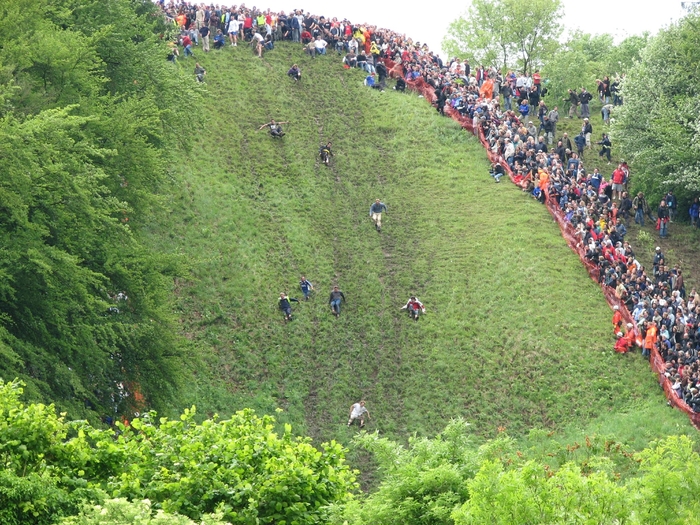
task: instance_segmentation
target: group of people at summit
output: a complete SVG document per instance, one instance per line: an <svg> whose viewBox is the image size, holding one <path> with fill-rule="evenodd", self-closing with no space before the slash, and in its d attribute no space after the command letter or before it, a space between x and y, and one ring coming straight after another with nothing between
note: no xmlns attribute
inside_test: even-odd
<svg viewBox="0 0 700 525"><path fill-rule="evenodd" d="M583 163L583 153L595 147L589 105L595 95L601 101L603 121L608 124L613 107L622 103L619 78L598 80L596 95L583 88L570 90L561 113L556 102L550 108L545 101L546 90L538 71L530 75L509 71L504 75L496 67L472 67L467 60L455 58L446 63L425 45L390 30L306 13L299 9L276 13L255 8L170 3L163 6L166 15L178 24L189 41L198 44L201 38L204 51L208 51L208 35L214 34L215 47L236 46L241 40L272 49L276 40L299 42L311 56L328 54L329 49L341 56L346 67L360 67L370 75L378 74L382 88L389 73L398 79L398 88L420 79L434 90L436 110L444 114L447 106L467 120L476 134L481 129L494 159L491 172L496 182L509 170L516 184L538 201L554 203L573 228L579 247L585 250L585 258L595 265L601 283L611 288L635 318L645 356L655 347L666 362L666 372L677 395L700 412L700 293L686 292L681 268L669 264L659 246L651 272L639 263L626 237L630 220L644 227L646 217L655 222L661 238L668 236L668 225L675 217L678 201L671 190L653 211L642 192L632 196L626 191L631 171L624 161L610 168L608 175ZM616 350L626 352L634 342L628 337L633 325L615 324ZM556 132L559 120L567 117L580 119L580 132L573 137ZM600 160L611 161L609 137L604 132L596 143ZM334 315L339 315L343 293L335 286L330 294L329 304ZM291 319L290 297L280 294L280 309ZM404 307L419 314L425 307L413 296ZM304 276L299 287L307 300L313 287ZM700 201L689 211L693 222L700 225ZM383 59L389 59L394 68L390 72ZM292 78L301 79L301 73L296 71ZM382 222L374 221L378 230Z"/></svg>

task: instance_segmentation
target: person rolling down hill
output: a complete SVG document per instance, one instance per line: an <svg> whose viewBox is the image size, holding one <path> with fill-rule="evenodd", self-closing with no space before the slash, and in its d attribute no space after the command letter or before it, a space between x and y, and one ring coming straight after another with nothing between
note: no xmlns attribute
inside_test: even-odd
<svg viewBox="0 0 700 525"><path fill-rule="evenodd" d="M304 298L304 300L308 301L310 295L314 288L311 282L307 280L305 276L301 276L300 284L300 288L303 294Z"/></svg>
<svg viewBox="0 0 700 525"><path fill-rule="evenodd" d="M328 142L327 144L321 144L319 151L319 155L322 161L325 165L329 165L330 158L333 154L331 149L332 143Z"/></svg>
<svg viewBox="0 0 700 525"><path fill-rule="evenodd" d="M329 300L329 304L333 313L337 318L340 314L340 309L341 301L344 301L345 299L343 292L339 290L339 286L334 286L334 287L330 294Z"/></svg>
<svg viewBox="0 0 700 525"><path fill-rule="evenodd" d="M364 400L353 404L350 409L349 419L347 425L348 427L352 425L355 420L359 420L360 428L363 428L365 424L364 419L364 415L366 414L368 419L371 419L369 412L365 406L365 401Z"/></svg>
<svg viewBox="0 0 700 525"><path fill-rule="evenodd" d="M425 307L415 296L411 296L407 303L400 309L406 309L411 317L416 321L418 321L419 316L425 312Z"/></svg>
<svg viewBox="0 0 700 525"><path fill-rule="evenodd" d="M369 214L371 218L374 221L377 232L381 232L381 213L387 211L387 206L377 198L374 203L370 206Z"/></svg>
<svg viewBox="0 0 700 525"><path fill-rule="evenodd" d="M281 127L282 124L287 124L290 122L277 122L273 119L268 123L264 124L260 126L259 131L266 127L269 127L269 132L271 136L276 137L283 137L285 133L284 132Z"/></svg>
<svg viewBox="0 0 700 525"><path fill-rule="evenodd" d="M285 320L290 321L292 320L292 315L291 302L300 302L295 298L290 298L284 293L280 293L280 297L278 303L279 309L283 312L285 316Z"/></svg>
<svg viewBox="0 0 700 525"><path fill-rule="evenodd" d="M287 75L294 79L296 81L297 81L301 80L301 71L298 66L299 65L295 64L288 70Z"/></svg>

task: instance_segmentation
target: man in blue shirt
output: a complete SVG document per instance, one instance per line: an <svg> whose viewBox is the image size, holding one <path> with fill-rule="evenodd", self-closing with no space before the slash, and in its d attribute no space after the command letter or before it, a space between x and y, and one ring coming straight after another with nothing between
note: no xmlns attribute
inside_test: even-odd
<svg viewBox="0 0 700 525"><path fill-rule="evenodd" d="M308 301L310 294L313 289L313 286L311 282L307 280L305 276L301 276L300 284L300 288L303 294L304 298L304 300Z"/></svg>
<svg viewBox="0 0 700 525"><path fill-rule="evenodd" d="M374 221L377 232L381 232L381 213L387 211L387 206L377 198L374 203L370 206L369 214L371 218Z"/></svg>

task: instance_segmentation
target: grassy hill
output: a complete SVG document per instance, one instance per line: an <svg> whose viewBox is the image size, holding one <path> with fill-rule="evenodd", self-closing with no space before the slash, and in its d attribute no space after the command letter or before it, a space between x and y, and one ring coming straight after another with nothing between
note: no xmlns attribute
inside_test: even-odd
<svg viewBox="0 0 700 525"><path fill-rule="evenodd" d="M683 416L668 409L646 361L638 355L619 356L612 353L611 313L597 287L565 244L546 209L508 184L493 184L484 151L476 140L416 95L367 89L360 70L343 70L336 55L309 59L298 48L282 44L259 60L244 46L196 56L208 71L206 105L191 112L197 137L172 171L173 196L170 208L148 227L154 248L184 255L191 268L191 279L176 283L177 306L182 334L189 340L191 376L186 399L205 413L228 413L247 405L267 414L281 407L279 419L316 438L348 440L352 433L344 427L350 405L363 397L373 417L368 428L403 440L407 434L432 435L454 417L464 416L482 436L494 435L501 426L517 436L534 426L552 429L620 430L633 441L691 429ZM295 321L285 324L275 302L281 290L297 296L302 273L314 283L317 293L309 303L294 304ZM415 324L399 309L413 293L427 305L427 315ZM331 316L326 299L333 284L338 284L348 299L339 320ZM381 235L374 231L367 210L376 197L389 205ZM290 121L285 138L276 140L257 128L271 119ZM320 142L332 140L336 154L329 168L318 163L317 153ZM303 80L296 85L285 74L294 61L303 69ZM194 60L181 60L177 67L193 69Z"/></svg>

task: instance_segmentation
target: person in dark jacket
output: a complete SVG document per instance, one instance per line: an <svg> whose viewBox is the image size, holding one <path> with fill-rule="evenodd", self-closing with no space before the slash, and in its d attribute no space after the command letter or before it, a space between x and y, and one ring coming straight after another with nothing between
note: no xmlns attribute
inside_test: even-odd
<svg viewBox="0 0 700 525"><path fill-rule="evenodd" d="M593 97L586 89L585 87L582 87L580 92L578 96L581 107L581 117L586 118L590 117L589 103Z"/></svg>
<svg viewBox="0 0 700 525"><path fill-rule="evenodd" d="M340 291L338 286L334 286L330 294L329 299L329 304L332 312L337 318L340 314L340 308L341 302L345 300L345 297L342 291Z"/></svg>
<svg viewBox="0 0 700 525"><path fill-rule="evenodd" d="M584 134L582 130L574 139L579 157L583 154L586 143L585 135Z"/></svg>
<svg viewBox="0 0 700 525"><path fill-rule="evenodd" d="M290 321L292 320L292 315L291 302L300 302L295 298L290 298L284 293L280 293L280 297L278 301L278 305L279 309L283 312L285 316L285 320Z"/></svg>
<svg viewBox="0 0 700 525"><path fill-rule="evenodd" d="M672 222L676 218L677 206L677 199L671 190L669 190L664 199L665 200L669 210L670 221Z"/></svg>
<svg viewBox="0 0 700 525"><path fill-rule="evenodd" d="M387 211L387 206L377 198L374 203L370 206L369 214L375 225L377 231L381 232L381 217L382 213Z"/></svg>
<svg viewBox="0 0 700 525"><path fill-rule="evenodd" d="M609 138L607 134L603 132L602 139L596 144L601 145L601 149L599 153L599 157L606 156L609 164L611 161L611 143Z"/></svg>

